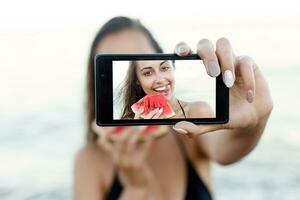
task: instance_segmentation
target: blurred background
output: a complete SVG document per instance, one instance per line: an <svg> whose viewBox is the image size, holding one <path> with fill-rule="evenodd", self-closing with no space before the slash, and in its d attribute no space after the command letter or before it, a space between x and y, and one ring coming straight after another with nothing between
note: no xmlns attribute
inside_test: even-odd
<svg viewBox="0 0 300 200"><path fill-rule="evenodd" d="M89 49L96 31L111 17L122 15L140 19L153 33L166 52L172 52L177 42L186 41L194 50L199 39L207 38L215 43L218 38L224 36L229 38L236 54L241 55L245 54L253 57L260 67L270 86L275 106L264 134L257 148L240 162L229 166L213 165L214 193L216 200L251 199L295 200L300 198L299 190L300 186L300 130L299 85L300 61L299 56L300 36L300 2L290 0L280 1L215 1L148 1L119 0L101 1L39 1L35 0L21 1L12 0L0 2L0 125L0 200L31 199L72 199L73 165L74 155L84 143L84 119L83 115L85 76Z"/></svg>

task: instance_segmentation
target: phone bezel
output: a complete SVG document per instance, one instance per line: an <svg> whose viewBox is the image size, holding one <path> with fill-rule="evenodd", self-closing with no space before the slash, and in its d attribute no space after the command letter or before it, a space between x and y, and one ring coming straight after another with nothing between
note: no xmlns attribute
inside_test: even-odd
<svg viewBox="0 0 300 200"><path fill-rule="evenodd" d="M171 125L183 120L192 122L196 124L220 124L227 123L229 119L229 90L223 82L221 73L216 79L216 96L216 118L183 118L161 119L145 119L133 120L125 119L113 120L113 80L112 61L141 60L193 60L202 59L196 54L194 54L183 57L181 57L175 54L163 54L159 53L157 54L99 54L95 56L95 74L94 78L95 84L95 109L96 121L97 125L102 126L113 126L140 125Z"/></svg>

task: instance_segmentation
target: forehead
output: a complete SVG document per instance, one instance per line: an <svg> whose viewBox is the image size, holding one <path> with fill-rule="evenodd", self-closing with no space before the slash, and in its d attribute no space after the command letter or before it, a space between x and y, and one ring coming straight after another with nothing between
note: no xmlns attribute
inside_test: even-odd
<svg viewBox="0 0 300 200"><path fill-rule="evenodd" d="M166 62L168 61L165 60L140 60L136 62L137 64L137 68L141 69L145 67L159 67L161 63Z"/></svg>
<svg viewBox="0 0 300 200"><path fill-rule="evenodd" d="M102 41L99 43L96 49L96 53L155 53L155 51L149 40L145 34L139 31L135 30L131 30L127 29L129 30L124 30L114 33L112 33L104 37Z"/></svg>

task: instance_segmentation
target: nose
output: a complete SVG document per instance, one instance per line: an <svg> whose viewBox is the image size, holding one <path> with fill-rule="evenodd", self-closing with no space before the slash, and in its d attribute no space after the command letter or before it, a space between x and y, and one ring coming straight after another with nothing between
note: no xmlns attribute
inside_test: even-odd
<svg viewBox="0 0 300 200"><path fill-rule="evenodd" d="M158 73L156 76L156 77L155 81L158 82L165 80L164 79L164 77L160 74Z"/></svg>

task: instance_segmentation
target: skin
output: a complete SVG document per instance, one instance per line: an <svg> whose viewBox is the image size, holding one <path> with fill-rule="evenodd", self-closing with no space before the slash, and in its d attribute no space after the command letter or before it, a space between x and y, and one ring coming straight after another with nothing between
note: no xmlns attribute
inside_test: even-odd
<svg viewBox="0 0 300 200"><path fill-rule="evenodd" d="M165 60L159 60L155 61L138 61L137 63L136 72L138 80L138 86L139 84L147 95L157 93L156 89L163 86L168 85L168 87L169 91L167 96L166 96L169 101L171 101L173 97L172 93L174 89L174 69L170 62Z"/></svg>
<svg viewBox="0 0 300 200"><path fill-rule="evenodd" d="M127 127L114 143L109 142L109 138L114 131L114 127L97 127L93 121L91 125L94 131L101 136L96 144L88 144L81 149L76 156L75 165L74 195L75 199L86 199L95 200L104 199L106 192L110 189L114 175L118 174L124 188L120 199L183 199L187 180L184 154L191 160L198 174L211 191L211 171L210 163L214 161L223 165L234 163L246 156L257 144L263 132L269 116L272 110L273 105L268 86L260 70L253 60L247 56L235 56L228 39L220 38L216 44L216 51L211 41L204 39L199 41L197 51L204 63L210 76L216 76L218 73L212 73L209 63L214 60L217 64L224 78L225 69L233 71L235 81L230 90L230 116L229 123L222 125L202 125L198 126L189 122L183 121L176 124L165 137L155 140L150 137L142 144L137 142L145 127ZM153 53L154 51L144 34L135 30L125 30L120 32L108 35L98 46L97 53ZM168 83L174 84L172 77L159 70L159 65L153 65L154 75L153 80L148 82L144 79L138 79L145 91L152 92L152 88ZM212 111L208 105L203 102L197 102L191 103L181 102L188 117L203 115L211 115ZM181 42L175 48L175 53L181 56L185 56L193 52L185 43ZM176 138L184 144L184 152L180 149ZM178 117L183 117L180 109L175 109ZM148 118L160 117L154 114ZM173 102L172 94L168 99ZM249 95L249 89L253 95ZM211 134L203 134L209 132Z"/></svg>
<svg viewBox="0 0 300 200"><path fill-rule="evenodd" d="M157 88L166 87L166 90L163 92L172 107L175 111L180 109L179 105L178 105L176 97L174 97L173 93L175 84L174 69L173 65L169 61L165 60L157 60L155 61L138 61L136 65L136 72L138 80L137 84L141 86L145 93L148 95L159 93ZM160 118L160 116L163 111L162 109L155 109L145 117L149 119L154 118ZM134 118L141 118L137 113ZM141 113L143 112L141 109Z"/></svg>

